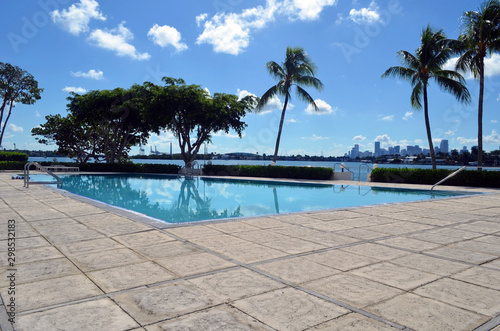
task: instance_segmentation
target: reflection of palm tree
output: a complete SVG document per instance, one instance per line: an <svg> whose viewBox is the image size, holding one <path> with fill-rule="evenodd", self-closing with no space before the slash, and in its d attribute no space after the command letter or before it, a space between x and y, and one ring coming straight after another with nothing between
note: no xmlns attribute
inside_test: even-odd
<svg viewBox="0 0 500 331"><path fill-rule="evenodd" d="M409 81L413 88L411 96L411 105L416 109L422 109L422 96L423 102L425 122L429 147L432 161L432 168L436 170L436 159L433 146L429 117L427 88L430 79L433 79L441 89L451 93L461 102L470 102L470 95L464 84L465 80L460 74L455 71L442 69L443 65L452 57L452 50L450 47L451 40L447 39L442 30L435 31L428 25L423 31L421 37L421 44L414 55L406 51L402 50L397 53L406 67L402 66L391 67L385 71L382 77L397 77Z"/></svg>
<svg viewBox="0 0 500 331"><path fill-rule="evenodd" d="M271 188L273 189L274 200L275 206L275 210L278 215L280 213L279 208L279 202L278 198L277 191L276 187Z"/></svg>
<svg viewBox="0 0 500 331"><path fill-rule="evenodd" d="M176 223L202 220L226 218L231 217L242 217L239 206L231 213L226 209L220 212L214 209L211 209L211 198L202 198L199 193L198 188L195 186L194 181L188 180L184 180L181 185L179 194L176 205L175 203L168 213L171 222L175 222ZM192 200L195 204L194 209L189 207Z"/></svg>

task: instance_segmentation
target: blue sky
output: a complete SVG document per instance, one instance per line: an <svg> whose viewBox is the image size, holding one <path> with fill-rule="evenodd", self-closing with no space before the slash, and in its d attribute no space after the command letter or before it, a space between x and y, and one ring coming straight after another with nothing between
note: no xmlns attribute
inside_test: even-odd
<svg viewBox="0 0 500 331"><path fill-rule="evenodd" d="M460 17L464 11L477 9L481 1L469 0L228 0L188 1L135 0L108 1L100 0L19 0L0 3L2 14L0 60L20 67L32 74L44 90L41 100L32 106L17 105L9 122L3 144L4 148L33 149L57 149L37 143L30 130L44 121L47 114L65 114L69 91L83 92L98 89L125 88L148 81L161 85L162 76L182 78L189 84L200 84L212 93L220 92L244 95L249 93L260 96L275 83L265 69L265 64L271 60L282 63L287 46L299 46L304 48L318 68L316 76L324 83L324 91L308 90L322 111L314 113L294 95L287 113L280 148L281 155L302 154L332 156L343 155L355 144L360 144L360 150L374 150L374 142L380 140L382 147L416 145L428 147L422 111L410 108L410 83L379 78L387 68L400 64L396 54L400 50L414 51L419 45L421 31L427 25L444 30L448 37L455 38L459 35ZM464 106L431 83L429 99L431 126L434 140L449 139L451 149L477 145L477 109L478 83L469 77L467 84L473 98L472 104ZM216 134L208 148L209 152L226 153L230 152L273 153L283 99L276 99L260 114L249 113L244 119L248 126L241 140L233 134ZM484 121L484 148L488 151L500 148L500 56L495 55L487 61ZM175 152L179 151L175 138L167 132L150 138L149 145L167 153L171 141Z"/></svg>

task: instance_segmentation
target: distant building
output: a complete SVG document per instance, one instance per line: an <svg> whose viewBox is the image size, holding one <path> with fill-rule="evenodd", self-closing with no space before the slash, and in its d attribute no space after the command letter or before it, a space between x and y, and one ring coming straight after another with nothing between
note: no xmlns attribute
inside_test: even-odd
<svg viewBox="0 0 500 331"><path fill-rule="evenodd" d="M358 143L357 145L356 143L352 149L351 148L350 156L352 159L356 159L355 158L360 156L359 147Z"/></svg>
<svg viewBox="0 0 500 331"><path fill-rule="evenodd" d="M449 152L449 149L448 140L444 139L440 142L439 152L446 154L450 153Z"/></svg>
<svg viewBox="0 0 500 331"><path fill-rule="evenodd" d="M374 155L376 157L381 156L380 142L375 142L375 146Z"/></svg>

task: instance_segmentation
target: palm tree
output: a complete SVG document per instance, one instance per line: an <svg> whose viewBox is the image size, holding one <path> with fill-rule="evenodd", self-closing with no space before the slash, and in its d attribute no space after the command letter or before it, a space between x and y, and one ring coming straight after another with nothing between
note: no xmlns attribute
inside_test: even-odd
<svg viewBox="0 0 500 331"><path fill-rule="evenodd" d="M470 102L470 95L468 90L465 86L465 81L463 77L455 71L442 69L443 66L451 57L454 51L449 47L453 40L447 39L442 30L435 31L429 26L422 30L421 45L416 51L415 55L403 50L400 51L396 54L401 58L401 62L407 66L397 66L387 69L381 77L397 77L411 82L413 89L411 96L411 106L418 110L422 109L422 96L423 102L425 122L433 169L436 169L436 162L431 133L428 106L428 98L427 87L431 78L436 82L441 89L452 94L461 102Z"/></svg>
<svg viewBox="0 0 500 331"><path fill-rule="evenodd" d="M303 48L298 47L294 48L287 46L285 62L280 65L273 61L267 62L266 67L271 75L279 80L277 84L273 86L264 93L256 107L257 112L263 109L264 106L277 94L285 97L284 105L282 111L272 164L276 163L279 147L283 124L288 103L291 96L290 91L293 85L295 85L297 94L299 98L307 102L313 106L316 111L319 110L313 98L304 90L302 86L311 86L320 91L323 86L322 82L314 76L316 68Z"/></svg>
<svg viewBox="0 0 500 331"><path fill-rule="evenodd" d="M484 61L488 53L496 52L500 50L500 2L497 0L486 0L482 5L478 11L469 11L464 13L461 19L462 23L462 34L458 37L459 44L458 51L463 53L457 62L455 69L465 71L471 71L476 79L479 79L478 123L478 166L480 170L482 166L483 146L482 119L483 115L484 81Z"/></svg>

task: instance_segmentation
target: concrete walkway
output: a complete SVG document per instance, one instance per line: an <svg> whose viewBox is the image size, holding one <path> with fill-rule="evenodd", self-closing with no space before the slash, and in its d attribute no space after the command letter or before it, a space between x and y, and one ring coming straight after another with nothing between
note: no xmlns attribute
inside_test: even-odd
<svg viewBox="0 0 500 331"><path fill-rule="evenodd" d="M250 218L237 221L158 229L158 223L139 216L84 201L43 186L34 186L24 190L22 180L11 180L10 174L0 173L0 291L3 301L0 307L1 330L149 330L463 330L500 330L500 192L491 190L485 195L329 211ZM9 231L15 233L15 262L9 267L8 253ZM15 311L15 325L8 323L7 311Z"/></svg>

